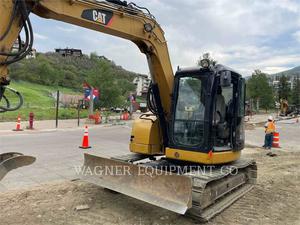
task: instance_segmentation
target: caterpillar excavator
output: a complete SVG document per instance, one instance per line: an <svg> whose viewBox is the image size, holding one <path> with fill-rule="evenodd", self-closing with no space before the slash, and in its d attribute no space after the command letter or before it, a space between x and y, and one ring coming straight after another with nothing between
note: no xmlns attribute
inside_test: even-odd
<svg viewBox="0 0 300 225"><path fill-rule="evenodd" d="M151 112L142 115L133 123L129 146L130 153L113 157L104 157L94 151L84 152L84 161L82 179L108 189L115 191L180 214L186 214L201 220L208 220L223 210L251 189L256 181L257 169L255 161L241 158L241 152L244 147L244 124L245 81L240 74L225 66L211 64L209 59L204 58L201 62L201 66L192 68L179 68L174 75L163 30L149 10L136 4L118 0L101 1L91 0L5 0L0 2L0 79L2 104L0 110L5 111L12 110L5 94L9 84L8 65L22 59L30 52L33 41L33 33L29 15L33 13L43 18L61 21L128 40L132 42L146 55L152 80L148 95L148 106ZM16 52L11 51L16 39L21 44L20 33L23 28L26 39Z"/></svg>

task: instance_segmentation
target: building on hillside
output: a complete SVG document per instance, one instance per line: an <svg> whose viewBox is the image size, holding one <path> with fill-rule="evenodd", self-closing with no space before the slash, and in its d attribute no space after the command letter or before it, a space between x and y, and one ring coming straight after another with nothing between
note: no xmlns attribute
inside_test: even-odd
<svg viewBox="0 0 300 225"><path fill-rule="evenodd" d="M70 48L72 49L67 48L63 49L59 48L54 50L56 51L54 52L58 53L64 57L72 56L79 57L83 56L82 50L80 49L76 49Z"/></svg>
<svg viewBox="0 0 300 225"><path fill-rule="evenodd" d="M269 85L273 87L276 90L280 89L279 88L280 79L281 75L277 75L275 76L271 76L269 79ZM300 78L300 75L296 74L295 75L291 75L287 76L288 78L288 83L291 89L293 89L294 85L294 80L299 76Z"/></svg>
<svg viewBox="0 0 300 225"><path fill-rule="evenodd" d="M279 88L279 80L272 80L274 81L270 81L269 85L271 86L276 90L280 89Z"/></svg>
<svg viewBox="0 0 300 225"><path fill-rule="evenodd" d="M138 75L134 80L133 82L136 87L136 90L137 96L145 96L143 95L147 94L148 90L151 80L147 75Z"/></svg>
<svg viewBox="0 0 300 225"><path fill-rule="evenodd" d="M32 48L32 50L26 55L26 59L35 59L36 57L36 51L37 53L36 49ZM12 48L12 52L18 52L19 50L19 45L18 41L15 41L15 42ZM25 45L25 44L23 40L21 43L22 47L21 45L22 49Z"/></svg>

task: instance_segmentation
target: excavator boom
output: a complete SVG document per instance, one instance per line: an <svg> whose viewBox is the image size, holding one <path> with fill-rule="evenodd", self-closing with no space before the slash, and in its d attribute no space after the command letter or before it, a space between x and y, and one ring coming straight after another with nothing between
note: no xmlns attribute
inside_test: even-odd
<svg viewBox="0 0 300 225"><path fill-rule="evenodd" d="M14 4L13 0L0 1L0 6L1 24L4 24L0 28L0 76L2 79L2 84L6 84L8 74L7 63L5 63L10 61L6 55L1 53L9 53L18 36L21 29L26 23L26 15L21 16L17 9L26 6L26 11L47 19L53 19L65 22L93 30L129 40L136 44L140 51L146 55L153 83L157 84L160 90L164 90L159 93L159 97L164 113L168 116L170 108L170 97L172 93L173 83L173 72L168 51L167 43L164 36L164 32L151 14L146 14L134 5L136 4L126 6L113 4L105 1L100 2L93 0L62 0L58 1L46 0L19 0ZM5 32L9 28L9 32ZM29 31L31 26L28 26Z"/></svg>

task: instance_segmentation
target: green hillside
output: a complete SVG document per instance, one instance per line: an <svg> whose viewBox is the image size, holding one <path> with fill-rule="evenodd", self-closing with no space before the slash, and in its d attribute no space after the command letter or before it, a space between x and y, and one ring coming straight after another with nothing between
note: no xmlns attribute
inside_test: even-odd
<svg viewBox="0 0 300 225"><path fill-rule="evenodd" d="M71 94L80 95L83 93L67 88L41 85L22 81L12 81L10 87L11 87L19 91L22 95L24 99L24 103L21 109L17 111L13 112L0 113L0 121L12 121L16 120L18 114L20 114L23 120L27 120L30 112L34 112L36 120L49 119L55 119L55 100L52 96L52 93L54 93L58 90L64 94ZM77 113L76 109L69 109L59 108L59 118L64 119L77 118ZM15 96L8 96L12 102L16 102ZM87 112L83 110L82 117L87 116Z"/></svg>
<svg viewBox="0 0 300 225"><path fill-rule="evenodd" d="M119 106L124 104L130 92L135 91L135 87L132 82L137 74L126 70L104 57L100 57L95 54L91 54L90 56L84 55L81 57L74 57L72 56L64 57L56 53L37 53L37 57L34 59L25 59L10 66L10 77L14 80L20 80L43 85L52 86L59 86L69 88L76 90L82 90L83 83L87 82L95 88L99 89L101 93L100 107L104 107Z"/></svg>
<svg viewBox="0 0 300 225"><path fill-rule="evenodd" d="M24 105L18 112L12 112L0 113L0 121L15 121L19 112L23 118L27 120L29 112L34 112L37 120L48 119L55 119L55 98L51 97L58 89L64 94L68 94L83 95L83 84L86 82L95 88L100 89L100 100L95 107L121 107L126 105L129 93L135 91L135 86L132 81L138 74L126 70L104 57L100 57L93 53L89 56L85 55L81 57L64 57L56 53L48 53L37 53L36 59L24 59L19 62L10 65L9 70L12 81L10 86L20 92L24 98ZM76 109L60 109L59 114L59 119L77 118L77 113ZM14 96L8 96L12 103L17 102ZM86 117L87 112L83 111L81 116Z"/></svg>

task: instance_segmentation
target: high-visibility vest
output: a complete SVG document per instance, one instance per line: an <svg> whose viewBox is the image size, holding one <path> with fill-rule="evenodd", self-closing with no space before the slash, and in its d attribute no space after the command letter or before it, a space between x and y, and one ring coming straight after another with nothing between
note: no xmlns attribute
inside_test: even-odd
<svg viewBox="0 0 300 225"><path fill-rule="evenodd" d="M276 128L274 122L268 122L266 128L265 132L268 134L273 133L275 132Z"/></svg>

